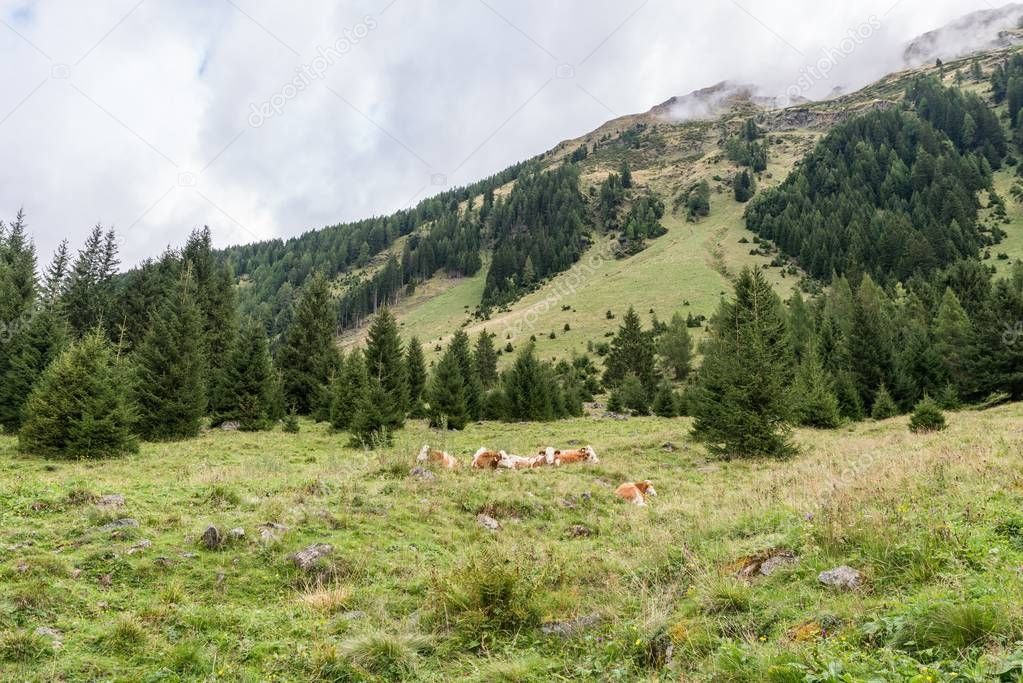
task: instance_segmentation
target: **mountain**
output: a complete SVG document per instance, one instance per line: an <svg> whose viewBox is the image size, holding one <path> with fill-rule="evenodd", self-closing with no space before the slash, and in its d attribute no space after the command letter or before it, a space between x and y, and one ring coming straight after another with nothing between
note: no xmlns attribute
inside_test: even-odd
<svg viewBox="0 0 1023 683"><path fill-rule="evenodd" d="M938 59L947 60L963 57L981 52L1005 48L1020 44L1023 40L1021 25L1023 18L1023 4L1010 4L1002 7L977 11L966 15L940 28L922 35L910 42L904 51L903 59L906 66L911 67L934 62Z"/></svg>

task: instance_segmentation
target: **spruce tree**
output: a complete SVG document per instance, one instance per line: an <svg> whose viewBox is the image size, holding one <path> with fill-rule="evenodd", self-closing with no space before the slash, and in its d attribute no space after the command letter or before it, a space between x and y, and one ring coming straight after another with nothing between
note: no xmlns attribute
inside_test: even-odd
<svg viewBox="0 0 1023 683"><path fill-rule="evenodd" d="M19 433L19 450L24 453L46 457L93 458L117 456L137 451L138 443L132 429L135 419L134 409L124 390L127 372L102 333L96 331L68 348L46 369L33 390L24 408L24 422Z"/></svg>
<svg viewBox="0 0 1023 683"><path fill-rule="evenodd" d="M652 406L653 413L659 417L672 418L678 416L678 403L675 393L667 382L662 382L659 387Z"/></svg>
<svg viewBox="0 0 1023 683"><path fill-rule="evenodd" d="M329 399L328 385L332 372L336 371L338 356L335 346L336 314L328 281L317 272L306 285L278 356L278 366L283 376L283 390L287 407L302 415L310 415L324 406Z"/></svg>
<svg viewBox="0 0 1023 683"><path fill-rule="evenodd" d="M941 409L935 401L928 396L925 395L923 399L917 404L910 418L909 427L910 431L915 433L940 431L946 429L946 421Z"/></svg>
<svg viewBox="0 0 1023 683"><path fill-rule="evenodd" d="M630 372L636 375L647 389L651 391L657 386L654 365L654 345L650 334L643 330L639 317L632 306L630 306L612 342L605 364L604 383L610 387L617 386Z"/></svg>
<svg viewBox="0 0 1023 683"><path fill-rule="evenodd" d="M484 329L477 338L474 355L476 373L485 389L492 388L498 380L497 361L497 356L492 336Z"/></svg>
<svg viewBox="0 0 1023 683"><path fill-rule="evenodd" d="M368 448L390 445L393 435L393 399L379 379L370 376L367 387L358 400L354 417L352 419L350 427L352 445Z"/></svg>
<svg viewBox="0 0 1023 683"><path fill-rule="evenodd" d="M378 314L369 328L365 353L367 371L371 381L379 383L382 390L383 403L374 407L374 411L381 411L385 423L389 429L396 430L403 426L408 407L409 397L407 369L401 341L396 320L388 308L383 308Z"/></svg>
<svg viewBox="0 0 1023 683"><path fill-rule="evenodd" d="M275 379L272 367L265 327L255 319L249 318L243 323L241 332L233 348L224 370L221 388L222 395L215 422L237 421L243 431L256 431L269 429L272 424Z"/></svg>
<svg viewBox="0 0 1023 683"><path fill-rule="evenodd" d="M634 373L628 373L618 388L622 405L636 415L648 415L650 411L650 405L649 394L642 382Z"/></svg>
<svg viewBox="0 0 1023 683"><path fill-rule="evenodd" d="M884 384L882 384L876 392L874 404L871 411L871 418L878 421L888 419L897 416L899 413L898 407Z"/></svg>
<svg viewBox="0 0 1023 683"><path fill-rule="evenodd" d="M0 424L7 433L16 433L22 423L24 406L33 388L45 370L58 356L66 343L67 331L63 320L53 307L38 310L31 319L16 329L15 333L3 347L5 357L0 376Z"/></svg>
<svg viewBox="0 0 1023 683"><path fill-rule="evenodd" d="M354 418L369 387L369 379L363 354L358 348L349 353L343 361L341 369L335 376L331 386L331 398L330 421L333 428L339 430L349 430L352 426Z"/></svg>
<svg viewBox="0 0 1023 683"><path fill-rule="evenodd" d="M482 417L484 402L484 393L483 386L477 371L477 367L471 351L469 336L460 328L452 337L449 347L458 362L460 371L465 385L465 396L470 420L478 420Z"/></svg>
<svg viewBox="0 0 1023 683"><path fill-rule="evenodd" d="M428 387L429 417L431 426L437 428L446 425L448 429L460 430L464 428L470 418L466 396L466 386L457 356L450 346L437 365Z"/></svg>
<svg viewBox="0 0 1023 683"><path fill-rule="evenodd" d="M531 342L519 352L511 368L504 374L503 381L504 392L506 396L508 413L506 419L513 421L548 421L554 418L554 398L552 394L551 379L535 356L535 347Z"/></svg>
<svg viewBox="0 0 1023 683"><path fill-rule="evenodd" d="M198 435L206 406L205 361L200 313L195 301L194 284L188 270L154 315L148 331L135 355L136 377L134 394L139 410L138 430L141 436L149 441L163 441L189 438Z"/></svg>
<svg viewBox="0 0 1023 683"><path fill-rule="evenodd" d="M889 300L882 289L876 285L870 277L865 275L855 295L853 318L853 331L849 338L852 369L856 378L858 392L864 405L872 406L875 391L882 383L889 384L894 374L894 348L892 324L889 314Z"/></svg>
<svg viewBox="0 0 1023 683"><path fill-rule="evenodd" d="M723 457L786 456L795 450L789 439L789 427L792 411L789 401L789 388L792 378L792 355L784 312L781 302L760 270L746 267L735 284L735 300L722 303L711 324L711 332L690 410L695 417L693 436L706 444L711 452Z"/></svg>
<svg viewBox="0 0 1023 683"><path fill-rule="evenodd" d="M834 391L832 380L823 366L816 348L811 345L797 371L793 387L792 398L796 419L799 425L818 428L831 429L838 427L841 422L839 403Z"/></svg>
<svg viewBox="0 0 1023 683"><path fill-rule="evenodd" d="M417 337L412 337L407 344L405 359L409 390L410 415L421 418L424 414L423 407L423 399L428 379L424 356L421 344Z"/></svg>
<svg viewBox="0 0 1023 683"><path fill-rule="evenodd" d="M681 381L687 378L691 369L692 345L687 323L680 313L675 312L666 330L661 333L657 343L657 351L663 364L675 380Z"/></svg>
<svg viewBox="0 0 1023 683"><path fill-rule="evenodd" d="M931 349L931 354L939 373L936 383L939 387L951 383L957 390L960 395L970 394L971 375L975 360L974 332L970 321L958 298L951 288L946 288L939 305L932 332L933 342Z"/></svg>

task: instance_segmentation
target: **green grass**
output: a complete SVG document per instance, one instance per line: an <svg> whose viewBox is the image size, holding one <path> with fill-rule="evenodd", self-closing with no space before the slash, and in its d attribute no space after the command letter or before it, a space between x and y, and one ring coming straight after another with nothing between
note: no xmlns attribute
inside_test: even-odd
<svg viewBox="0 0 1023 683"><path fill-rule="evenodd" d="M0 680L507 680L798 680L840 665L850 679L908 680L926 666L936 680L952 680L953 672L979 680L1020 649L1023 549L1017 539L1023 494L1018 459L1023 446L1023 404L979 412L950 413L946 432L913 436L904 417L827 432L797 431L802 453L791 461L716 462L687 438L690 420L585 418L546 425L472 424L464 433L440 434L414 421L381 453L350 449L346 437L304 422L300 434L210 432L189 443L144 445L138 456L97 462L49 462L17 455L13 439L0 437ZM481 444L526 454L548 444L592 443L602 458L600 464L515 472L438 471L430 482L405 476L424 441L467 459ZM793 551L799 561L748 582L734 576L740 559L775 547ZM842 563L862 570L865 584L855 594L823 588L816 574ZM646 509L627 505L612 496L616 484L649 477L660 493ZM209 523L245 529L246 538L209 551L197 540ZM308 574L295 568L289 555L313 543L330 543L335 551ZM594 618L572 637L544 636L541 622ZM104 493L124 493L126 507L104 511L96 501ZM101 531L102 523L129 516L140 526ZM481 512L500 520L501 530L489 532L475 521ZM287 526L264 542L259 526L271 522ZM34 631L41 626L59 630L59 643Z"/></svg>

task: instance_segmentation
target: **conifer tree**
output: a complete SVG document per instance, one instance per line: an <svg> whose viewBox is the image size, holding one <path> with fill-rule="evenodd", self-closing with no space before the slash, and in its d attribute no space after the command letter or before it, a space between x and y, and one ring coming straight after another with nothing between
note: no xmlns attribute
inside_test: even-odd
<svg viewBox="0 0 1023 683"><path fill-rule="evenodd" d="M352 445L372 448L390 444L393 437L393 397L389 394L380 380L374 377L370 377L366 388L358 400L355 413L352 419L350 427Z"/></svg>
<svg viewBox="0 0 1023 683"><path fill-rule="evenodd" d="M137 451L138 444L132 429L136 415L124 389L127 378L126 370L101 332L96 331L68 348L46 369L33 390L24 408L24 422L19 433L19 450L24 453L46 457L97 458L121 455Z"/></svg>
<svg viewBox="0 0 1023 683"><path fill-rule="evenodd" d="M80 337L88 333L97 326L106 326L106 317L112 308L113 280L118 263L116 238L112 230L105 231L98 223L92 230L84 246L79 252L68 276L64 305L67 313L68 321L73 336Z"/></svg>
<svg viewBox="0 0 1023 683"><path fill-rule="evenodd" d="M837 428L841 421L838 399L835 394L831 378L823 367L818 353L815 347L811 345L797 371L793 388L793 395L792 399L798 424L811 427L829 429Z"/></svg>
<svg viewBox="0 0 1023 683"><path fill-rule="evenodd" d="M59 245L56 252L48 267L44 276L41 300L44 306L51 307L55 305L65 293L69 262L68 242L65 238Z"/></svg>
<svg viewBox="0 0 1023 683"><path fill-rule="evenodd" d="M423 417L423 400L428 378L422 346L417 337L412 337L407 344L405 359L409 390L410 413L415 417Z"/></svg>
<svg viewBox="0 0 1023 683"><path fill-rule="evenodd" d="M476 373L485 389L489 389L495 385L498 379L497 362L497 356L492 336L484 329L479 335L475 346L474 359Z"/></svg>
<svg viewBox="0 0 1023 683"><path fill-rule="evenodd" d="M605 362L604 384L610 387L618 385L630 372L635 374L646 388L651 391L656 387L654 365L654 346L650 334L642 329L640 320L633 307L630 306L611 344L610 351Z"/></svg>
<svg viewBox="0 0 1023 683"><path fill-rule="evenodd" d="M936 385L941 386L950 383L962 394L969 394L970 376L974 358L974 335L971 323L958 298L951 288L946 288L944 292L935 317L932 333L933 343L931 347L932 357L939 370Z"/></svg>
<svg viewBox="0 0 1023 683"><path fill-rule="evenodd" d="M735 300L722 303L711 324L711 334L699 374L697 389L693 393L694 437L706 443L711 452L723 457L786 456L795 450L789 440L789 424L792 412L789 397L792 357L785 316L781 303L760 270L745 268L735 284Z"/></svg>
<svg viewBox="0 0 1023 683"><path fill-rule="evenodd" d="M871 411L871 418L878 421L887 419L897 416L899 412L898 407L886 387L883 383L878 389L875 396L874 404Z"/></svg>
<svg viewBox="0 0 1023 683"><path fill-rule="evenodd" d="M484 402L484 393L482 383L477 372L477 367L471 350L469 336L460 329L455 332L450 343L449 348L458 362L461 375L465 384L465 398L470 420L477 420L482 418Z"/></svg>
<svg viewBox="0 0 1023 683"><path fill-rule="evenodd" d="M51 306L39 310L27 321L15 330L14 334L2 348L4 360L0 374L0 425L9 433L14 433L20 428L23 418L23 408L34 386L45 370L59 355L66 343L67 331L63 320Z"/></svg>
<svg viewBox="0 0 1023 683"><path fill-rule="evenodd" d="M200 313L195 301L194 284L187 269L181 280L153 316L149 329L135 355L136 377L134 393L139 410L138 430L141 436L147 440L160 441L189 438L198 435L206 406L205 361Z"/></svg>
<svg viewBox="0 0 1023 683"><path fill-rule="evenodd" d="M306 285L278 356L278 366L282 372L284 394L287 407L302 415L310 415L328 405L328 383L338 364L338 355L334 345L336 325L336 312L333 305L329 282L317 272Z"/></svg>
<svg viewBox="0 0 1023 683"><path fill-rule="evenodd" d="M687 324L681 313L675 312L666 330L660 334L657 344L657 351L664 366L675 380L682 381L688 377L690 370L692 354L692 344Z"/></svg>
<svg viewBox="0 0 1023 683"><path fill-rule="evenodd" d="M678 416L677 397L671 387L667 382L662 382L659 386L657 393L655 396L652 408L654 414L660 417L670 418Z"/></svg>
<svg viewBox="0 0 1023 683"><path fill-rule="evenodd" d="M736 201L743 203L748 202L753 196L755 192L755 181L749 171L744 169L736 175L733 181L733 191Z"/></svg>
<svg viewBox="0 0 1023 683"><path fill-rule="evenodd" d="M888 309L889 301L883 290L866 274L856 292L853 319L853 332L849 338L852 369L856 378L858 391L864 405L872 406L875 390L882 384L889 384L894 374L894 348L891 322Z"/></svg>
<svg viewBox="0 0 1023 683"><path fill-rule="evenodd" d="M367 371L371 381L379 383L382 390L383 404L374 407L375 411L380 411L388 428L394 430L403 427L409 401L407 370L404 354L396 320L388 308L382 308L369 328L365 353Z"/></svg>
<svg viewBox="0 0 1023 683"><path fill-rule="evenodd" d="M19 210L15 220L4 232L0 232L0 324L5 329L10 328L19 317L27 313L35 301L37 288L36 269L37 264L35 247L27 233L24 212Z"/></svg>
<svg viewBox="0 0 1023 683"><path fill-rule="evenodd" d="M347 430L351 428L362 399L369 387L369 379L362 351L355 349L343 360L340 371L336 374L331 386L331 399L330 420L332 427L338 430Z"/></svg>
<svg viewBox="0 0 1023 683"><path fill-rule="evenodd" d="M465 394L466 386L458 359L452 347L450 345L436 367L428 388L429 414L431 427L439 428L446 425L448 429L462 430L469 420L469 412Z"/></svg>
<svg viewBox="0 0 1023 683"><path fill-rule="evenodd" d="M552 394L551 378L544 372L544 368L535 356L535 346L530 342L519 353L511 368L503 375L503 387L507 402L508 413L506 419L513 421L548 421L554 418L554 398Z"/></svg>
<svg viewBox="0 0 1023 683"><path fill-rule="evenodd" d="M269 429L272 423L275 378L272 367L265 327L255 319L249 318L243 323L241 333L234 345L223 374L222 397L215 422L237 421L241 430L254 431Z"/></svg>
<svg viewBox="0 0 1023 683"><path fill-rule="evenodd" d="M914 433L940 431L945 429L947 425L944 415L936 402L927 395L917 404L911 416L909 424L910 431Z"/></svg>

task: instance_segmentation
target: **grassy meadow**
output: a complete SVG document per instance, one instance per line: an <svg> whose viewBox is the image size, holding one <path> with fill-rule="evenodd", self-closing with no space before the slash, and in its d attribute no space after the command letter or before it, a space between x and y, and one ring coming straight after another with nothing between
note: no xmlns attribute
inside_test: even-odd
<svg viewBox="0 0 1023 683"><path fill-rule="evenodd" d="M715 461L688 439L689 420L584 418L550 424L478 424L460 433L440 434L415 421L377 452L358 451L320 425L303 422L300 434L209 431L193 442L144 445L138 456L98 462L46 461L17 455L15 439L0 437L0 680L55 681L448 681L668 680L679 681L958 681L1019 680L1023 661L1023 404L951 415L946 432L914 436L902 418L829 432L796 431L801 454L789 461ZM544 445L593 444L602 462L519 472L435 471L433 479L409 475L424 441L467 460L481 444L526 454ZM611 493L620 482L651 478L660 494L643 509L618 500ZM824 587L817 574L842 564L862 572L862 585L852 590ZM296 567L290 555L315 543L331 544L333 552L304 571ZM200 539L211 523L227 537L211 550ZM778 560L768 576L755 570L768 557ZM495 532L479 524L481 513L500 523ZM124 498L103 505L107 493Z"/></svg>

